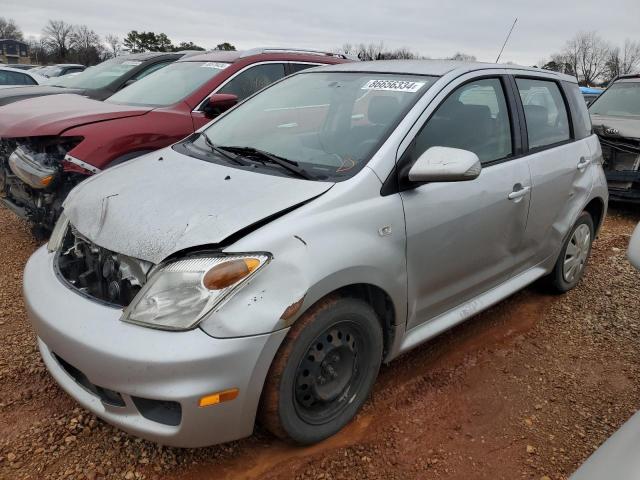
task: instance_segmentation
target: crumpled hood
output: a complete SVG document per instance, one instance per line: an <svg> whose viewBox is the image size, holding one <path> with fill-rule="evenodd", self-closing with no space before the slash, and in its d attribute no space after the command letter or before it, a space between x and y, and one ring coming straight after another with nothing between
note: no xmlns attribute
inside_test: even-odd
<svg viewBox="0 0 640 480"><path fill-rule="evenodd" d="M57 135L70 128L90 123L127 117L143 115L153 109L149 107L136 107L107 103L72 94L58 94L31 98L2 107L0 111L0 137L11 138L19 137Z"/></svg>
<svg viewBox="0 0 640 480"><path fill-rule="evenodd" d="M595 133L601 136L614 138L619 137L640 139L640 117L624 117L610 116L592 115L591 117ZM618 131L618 133L608 133L606 129L614 129Z"/></svg>
<svg viewBox="0 0 640 480"><path fill-rule="evenodd" d="M219 243L238 231L270 216L311 199L329 190L333 184L265 174L215 164L180 154L168 147L107 170L83 182L70 193L64 205L65 212L71 223L80 233L98 245L113 251L157 264L173 253L191 247Z"/></svg>

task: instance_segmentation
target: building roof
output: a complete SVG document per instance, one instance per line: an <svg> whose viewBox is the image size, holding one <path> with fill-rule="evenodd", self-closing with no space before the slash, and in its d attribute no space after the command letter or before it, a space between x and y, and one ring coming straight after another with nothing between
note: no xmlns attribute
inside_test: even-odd
<svg viewBox="0 0 640 480"><path fill-rule="evenodd" d="M5 42L12 42L19 43L23 45L28 46L28 45L26 42L18 40L12 39L0 39L0 43Z"/></svg>

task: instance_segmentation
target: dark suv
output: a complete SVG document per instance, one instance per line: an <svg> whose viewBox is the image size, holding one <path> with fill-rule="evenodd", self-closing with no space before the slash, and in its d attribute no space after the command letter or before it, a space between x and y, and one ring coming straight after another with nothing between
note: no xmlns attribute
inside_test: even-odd
<svg viewBox="0 0 640 480"><path fill-rule="evenodd" d="M162 52L148 52L137 54L123 55L89 68L76 75L52 78L47 85L33 86L23 86L0 89L0 106L29 98L41 96L68 93L75 93L99 100L104 100L122 88L132 83L154 71L185 56L185 52L166 53Z"/></svg>
<svg viewBox="0 0 640 480"><path fill-rule="evenodd" d="M613 200L640 202L640 74L620 76L612 82L604 93L599 96L589 107L595 133L599 136L604 158L604 168L608 182L610 197Z"/></svg>

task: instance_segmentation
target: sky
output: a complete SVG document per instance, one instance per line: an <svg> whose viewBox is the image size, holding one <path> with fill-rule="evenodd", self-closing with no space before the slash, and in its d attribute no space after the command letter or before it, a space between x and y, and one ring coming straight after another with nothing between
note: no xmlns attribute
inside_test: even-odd
<svg viewBox="0 0 640 480"><path fill-rule="evenodd" d="M626 38L639 41L640 0L609 0L605 2L589 0L540 0L536 1L508 0L491 1L427 0L380 1L376 0L325 0L312 2L307 0L239 0L229 1L181 0L164 4L154 0L111 0L107 2L80 0L1 0L0 16L14 19L27 36L38 36L49 19L58 19L75 24L85 24L101 36L111 33L124 37L129 30L165 32L174 43L191 41L206 48L212 48L223 42L230 42L239 49L261 46L295 47L334 50L346 43L358 44L383 41L385 47L391 49L403 47L432 58L442 58L461 52L476 56L480 61L494 62L513 20L517 17L518 21L501 60L526 65L536 65L553 53L562 49L567 40L580 31L596 30L604 39L621 46Z"/></svg>

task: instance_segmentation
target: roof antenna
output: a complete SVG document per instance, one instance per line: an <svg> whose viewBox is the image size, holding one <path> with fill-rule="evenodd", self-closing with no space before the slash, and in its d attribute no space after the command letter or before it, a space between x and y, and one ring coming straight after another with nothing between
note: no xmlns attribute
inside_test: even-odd
<svg viewBox="0 0 640 480"><path fill-rule="evenodd" d="M509 31L500 51L497 58L495 63L498 63L499 60L510 37L513 30L518 20L518 18L516 17Z"/></svg>

